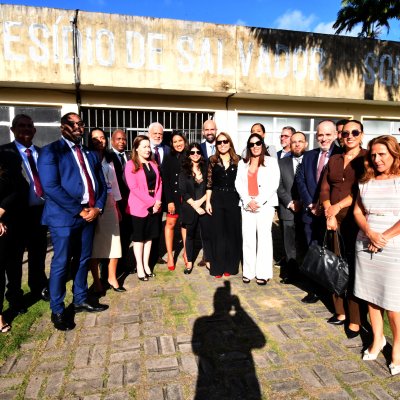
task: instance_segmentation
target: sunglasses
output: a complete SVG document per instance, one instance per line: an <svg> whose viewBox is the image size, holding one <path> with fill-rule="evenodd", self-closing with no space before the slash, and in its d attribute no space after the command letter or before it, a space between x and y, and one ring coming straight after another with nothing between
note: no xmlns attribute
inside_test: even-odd
<svg viewBox="0 0 400 400"><path fill-rule="evenodd" d="M218 145L225 144L229 144L229 140L225 139L226 140L217 140L216 143Z"/></svg>
<svg viewBox="0 0 400 400"><path fill-rule="evenodd" d="M263 142L259 140L260 141L254 142L252 143L251 141L248 145L249 148L253 148L254 146L258 146L257 147L262 145L263 143Z"/></svg>
<svg viewBox="0 0 400 400"><path fill-rule="evenodd" d="M280 135L280 138L290 138L290 136L288 135Z"/></svg>
<svg viewBox="0 0 400 400"><path fill-rule="evenodd" d="M202 153L200 151L196 150L192 150L188 153L191 155L195 155L196 154L200 155Z"/></svg>
<svg viewBox="0 0 400 400"><path fill-rule="evenodd" d="M352 130L351 132L347 131L342 131L341 136L343 138L348 138L350 134L351 133L353 137L358 137L362 132L358 130Z"/></svg>
<svg viewBox="0 0 400 400"><path fill-rule="evenodd" d="M86 127L85 126L85 123L81 121L77 122L68 120L66 123L66 125L71 126L69 127L74 128L75 124L79 127L82 128Z"/></svg>

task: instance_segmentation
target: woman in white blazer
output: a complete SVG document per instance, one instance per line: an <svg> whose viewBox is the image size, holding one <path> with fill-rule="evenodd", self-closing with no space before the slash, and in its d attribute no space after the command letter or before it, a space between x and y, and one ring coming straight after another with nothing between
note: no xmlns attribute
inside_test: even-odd
<svg viewBox="0 0 400 400"><path fill-rule="evenodd" d="M239 162L237 175L235 183L236 189L239 194L242 217L243 255L243 282L248 283L255 278L258 285L265 285L272 276L273 253L271 228L275 210L274 206L278 205L277 191L280 179L280 172L277 160L269 155L262 137L255 133L250 135L247 144L246 156Z"/></svg>

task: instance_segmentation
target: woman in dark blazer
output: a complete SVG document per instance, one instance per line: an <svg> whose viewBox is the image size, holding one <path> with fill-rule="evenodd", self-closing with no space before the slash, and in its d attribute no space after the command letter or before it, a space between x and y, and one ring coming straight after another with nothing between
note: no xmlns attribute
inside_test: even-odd
<svg viewBox="0 0 400 400"><path fill-rule="evenodd" d="M209 226L210 218L204 209L206 198L206 191L207 169L205 161L202 155L200 144L196 143L189 144L189 150L182 167L182 171L179 175L179 190L182 197L181 216L182 224L186 229L186 243L185 243L187 259L188 261L184 273L189 274L192 272L195 254L194 253L194 242L197 226L200 222L200 227L203 246L204 258L209 260L211 254L209 232ZM207 268L209 268L209 263L207 262Z"/></svg>
<svg viewBox="0 0 400 400"><path fill-rule="evenodd" d="M165 197L165 202L167 206L166 221L164 233L167 253L167 261L168 269L172 271L175 269L175 263L173 253L174 229L180 214L181 197L179 192L178 183L178 178L182 168L182 163L185 158L187 149L187 139L183 132L179 131L173 131L171 139L171 152L165 155L161 168L161 172L163 184L163 193ZM182 226L181 232L183 243L185 243L186 229ZM184 248L183 256L186 264L186 253Z"/></svg>

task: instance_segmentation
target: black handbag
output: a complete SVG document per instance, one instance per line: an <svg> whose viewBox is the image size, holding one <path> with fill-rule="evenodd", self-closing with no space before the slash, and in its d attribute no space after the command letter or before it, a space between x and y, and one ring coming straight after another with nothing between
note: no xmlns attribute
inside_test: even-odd
<svg viewBox="0 0 400 400"><path fill-rule="evenodd" d="M347 261L340 255L342 254L337 255L327 248L327 232L325 232L324 240L322 246L313 243L308 250L300 269L305 275L321 285L322 286L329 291L338 295L342 295L346 293L349 280L349 267ZM335 231L335 233L340 241L338 247L344 249L342 238L339 232Z"/></svg>

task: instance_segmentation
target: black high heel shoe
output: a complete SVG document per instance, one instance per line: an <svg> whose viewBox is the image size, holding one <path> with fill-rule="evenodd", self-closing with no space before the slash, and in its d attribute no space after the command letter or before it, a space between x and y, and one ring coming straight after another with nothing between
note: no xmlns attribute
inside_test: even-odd
<svg viewBox="0 0 400 400"><path fill-rule="evenodd" d="M143 276L145 277L139 277L138 275L138 279L141 281L149 281L149 279L147 275Z"/></svg>
<svg viewBox="0 0 400 400"><path fill-rule="evenodd" d="M156 274L152 272L152 273L149 274L145 273L148 278L152 278L156 276Z"/></svg>
<svg viewBox="0 0 400 400"><path fill-rule="evenodd" d="M126 292L126 289L122 286L114 287L113 285L109 284L109 287L115 291L116 292L120 292L118 293L125 292Z"/></svg>

